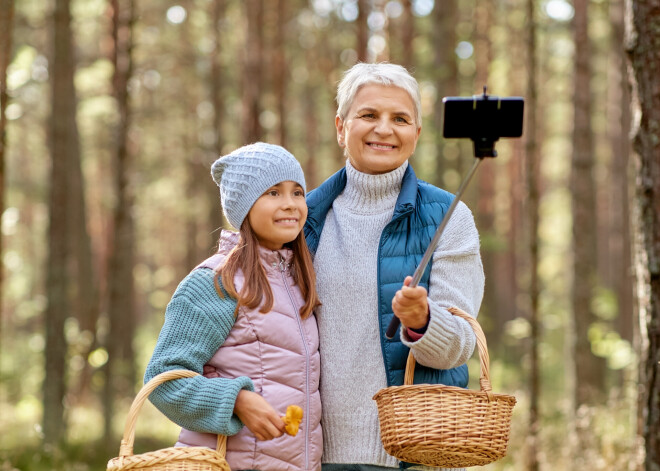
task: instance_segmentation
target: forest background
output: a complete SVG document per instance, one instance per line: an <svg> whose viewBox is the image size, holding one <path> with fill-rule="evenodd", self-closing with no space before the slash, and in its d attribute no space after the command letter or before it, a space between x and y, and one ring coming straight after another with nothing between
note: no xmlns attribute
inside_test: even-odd
<svg viewBox="0 0 660 471"><path fill-rule="evenodd" d="M652 240L658 240L659 132L644 116L659 108L658 76L643 70L658 70L658 13L649 2L614 0L287 0L0 0L0 167L1 173L0 454L0 470L101 469L117 453L122 426L162 324L164 310L178 282L198 263L213 252L223 222L217 188L209 176L211 162L242 144L262 140L285 145L302 162L311 190L345 163L334 130L336 85L343 71L358 61L388 61L404 65L417 77L422 91L423 129L412 163L419 177L455 193L474 158L470 141L443 139L443 97L480 95L485 84L492 95L526 97L524 138L498 141L498 158L484 161L464 198L476 217L487 281L480 321L488 338L494 391L517 396L508 456L484 470L569 469L614 470L660 470L658 342L658 265ZM136 452L171 446L178 429L148 405L138 420ZM470 361L471 388L478 389L479 364L476 356Z"/></svg>

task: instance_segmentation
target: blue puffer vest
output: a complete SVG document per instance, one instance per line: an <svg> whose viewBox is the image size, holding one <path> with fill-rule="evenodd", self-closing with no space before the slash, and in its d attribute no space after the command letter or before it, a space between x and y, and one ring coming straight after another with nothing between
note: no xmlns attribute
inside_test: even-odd
<svg viewBox="0 0 660 471"><path fill-rule="evenodd" d="M378 311L382 352L387 374L388 386L402 385L409 348L402 343L398 331L392 339L387 339L385 333L393 315L391 303L395 293L401 286L405 276L412 275L419 264L436 230L452 201L454 196L447 192L417 179L412 168L409 164L403 177L401 190L396 203L392 219L386 226L381 235L378 252ZM316 252L327 214L337 196L344 190L347 179L344 167L307 195L307 202L309 209L307 221L304 229L307 243L312 253ZM468 370L466 364L452 369L444 370L433 369L417 364L415 370L414 383L441 384L462 387L466 387L468 382ZM419 283L428 290L431 267L430 262Z"/></svg>

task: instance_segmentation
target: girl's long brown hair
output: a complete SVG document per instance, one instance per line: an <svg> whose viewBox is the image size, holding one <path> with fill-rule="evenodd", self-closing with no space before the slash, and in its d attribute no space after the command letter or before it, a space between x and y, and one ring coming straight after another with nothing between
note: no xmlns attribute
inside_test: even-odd
<svg viewBox="0 0 660 471"><path fill-rule="evenodd" d="M216 290L220 296L225 297L218 283L220 277L222 286L228 295L238 300L237 311L240 306L245 306L251 309L255 309L265 300L259 312L268 313L273 307L273 294L264 269L260 261L258 240L246 217L241 227L238 244L231 250L224 263L216 269L215 282ZM311 315L314 309L321 304L316 291L315 280L315 274L310 253L305 240L303 230L293 241L284 245L291 249L293 253L292 274L294 282L298 285L305 303L300 309L300 316L304 319ZM244 284L239 294L234 284L234 277L239 268L244 274Z"/></svg>

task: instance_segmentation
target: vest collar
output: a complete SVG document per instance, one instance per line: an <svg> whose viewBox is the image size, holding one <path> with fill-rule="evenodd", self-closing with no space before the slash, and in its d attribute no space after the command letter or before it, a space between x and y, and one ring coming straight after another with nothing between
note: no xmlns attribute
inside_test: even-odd
<svg viewBox="0 0 660 471"><path fill-rule="evenodd" d="M326 216L334 201L346 186L347 179L345 166L343 167L324 182L315 190L308 195L308 204L309 208L308 219L309 224L315 227L322 227ZM417 177L411 165L408 165L404 174L400 192L395 207L392 220L398 219L408 214L415 209L417 197Z"/></svg>

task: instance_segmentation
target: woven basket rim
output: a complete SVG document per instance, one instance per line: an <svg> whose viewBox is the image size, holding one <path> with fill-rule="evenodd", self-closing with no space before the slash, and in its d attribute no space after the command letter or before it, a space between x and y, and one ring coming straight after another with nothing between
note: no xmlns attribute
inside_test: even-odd
<svg viewBox="0 0 660 471"><path fill-rule="evenodd" d="M219 466L224 466L226 462L225 458L216 450L206 447L170 447L134 455L114 457L108 461L107 467L107 471L120 471L126 469L131 469L132 465L144 466L144 462L151 459L169 463L183 461L197 461ZM167 455L175 455L174 457Z"/></svg>
<svg viewBox="0 0 660 471"><path fill-rule="evenodd" d="M480 397L484 397L488 400L488 394L487 392L468 389L454 386L450 386L438 384L415 384L411 385L392 386L379 390L373 397L373 401L385 395L401 393L400 394L404 395L421 391L434 391L455 393L469 396ZM507 401L515 404L517 403L516 396L499 393L492 393L491 391L490 396L495 400Z"/></svg>

